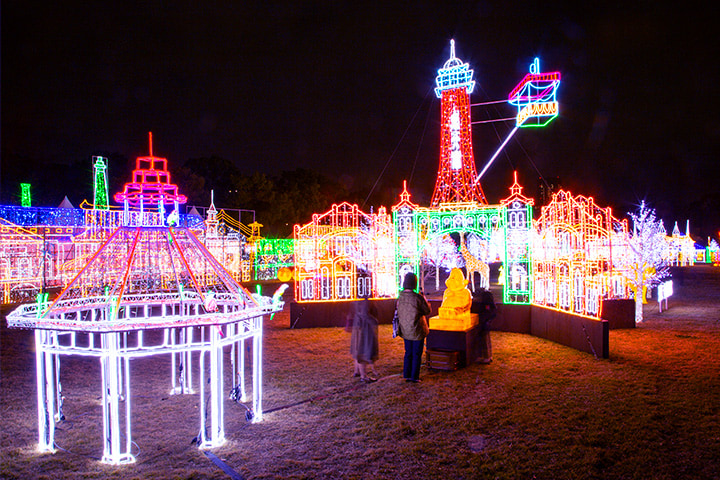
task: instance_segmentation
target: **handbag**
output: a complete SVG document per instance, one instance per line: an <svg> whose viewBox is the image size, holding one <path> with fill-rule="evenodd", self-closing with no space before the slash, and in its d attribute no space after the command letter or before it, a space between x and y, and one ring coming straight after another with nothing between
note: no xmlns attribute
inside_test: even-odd
<svg viewBox="0 0 720 480"><path fill-rule="evenodd" d="M392 337L395 338L399 336L400 334L400 328L398 314L397 309L396 307L394 314L392 322Z"/></svg>

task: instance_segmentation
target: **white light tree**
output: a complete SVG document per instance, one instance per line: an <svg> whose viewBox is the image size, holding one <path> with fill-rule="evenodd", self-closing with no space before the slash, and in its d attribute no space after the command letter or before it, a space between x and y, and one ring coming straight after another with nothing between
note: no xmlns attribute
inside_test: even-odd
<svg viewBox="0 0 720 480"><path fill-rule="evenodd" d="M423 253L424 255L423 263L430 267L435 267L434 270L430 268L425 271L430 277L434 272L435 282L435 289L439 290L440 269L449 270L462 265L461 257L457 245L450 235L446 235L436 236L429 241Z"/></svg>
<svg viewBox="0 0 720 480"><path fill-rule="evenodd" d="M635 321L640 323L643 319L642 305L646 302L646 291L659 283L669 275L668 268L668 244L666 240L666 231L661 220L656 218L654 209L648 208L643 201L636 213L629 213L633 223L633 234L628 240L627 255L625 259L625 265L630 286L634 293L635 301Z"/></svg>

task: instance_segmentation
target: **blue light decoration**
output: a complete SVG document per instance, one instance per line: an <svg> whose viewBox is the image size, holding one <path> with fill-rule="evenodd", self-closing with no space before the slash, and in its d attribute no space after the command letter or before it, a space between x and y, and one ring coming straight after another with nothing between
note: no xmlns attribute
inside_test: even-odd
<svg viewBox="0 0 720 480"><path fill-rule="evenodd" d="M443 66L438 71L438 75L436 78L436 86L435 91L437 98L442 98L442 92L462 87L466 87L466 93L469 94L474 90L475 82L472 78L473 76L473 70L469 68L469 64L463 62L455 56L455 42L451 39L451 48L450 57Z"/></svg>
<svg viewBox="0 0 720 480"><path fill-rule="evenodd" d="M529 72L511 92L508 97L508 102L518 108L516 127L542 127L547 125L559 114L559 106L556 96L561 77L560 72L540 73L540 62L538 57L530 64Z"/></svg>

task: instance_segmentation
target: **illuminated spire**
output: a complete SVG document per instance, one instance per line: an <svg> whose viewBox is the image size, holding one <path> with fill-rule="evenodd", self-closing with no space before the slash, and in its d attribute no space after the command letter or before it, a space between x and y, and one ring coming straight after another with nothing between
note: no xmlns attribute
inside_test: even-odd
<svg viewBox="0 0 720 480"><path fill-rule="evenodd" d="M467 63L464 63L455 56L455 42L451 39L450 57L438 72L435 93L441 100L441 139L439 168L434 192L431 201L431 206L436 207L443 203L455 203L476 202L480 204L488 204L479 182L475 181L477 177L473 152L469 95L474 88L473 72Z"/></svg>
<svg viewBox="0 0 720 480"><path fill-rule="evenodd" d="M451 40L450 58L445 63L442 68L438 70L438 75L436 78L436 85L435 92L437 97L441 99L443 91L462 87L465 87L468 94L472 93L476 82L472 79L473 75L473 70L469 69L469 64L463 62L455 56L455 41Z"/></svg>

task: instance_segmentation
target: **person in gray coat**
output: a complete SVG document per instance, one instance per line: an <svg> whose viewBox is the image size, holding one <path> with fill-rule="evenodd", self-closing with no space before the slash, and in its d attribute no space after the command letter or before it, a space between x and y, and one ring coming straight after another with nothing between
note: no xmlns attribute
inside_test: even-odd
<svg viewBox="0 0 720 480"><path fill-rule="evenodd" d="M403 376L407 382L419 382L419 375L425 338L430 331L425 316L430 314L431 310L426 299L414 290L417 288L417 276L413 273L407 273L403 281L403 289L400 293L397 302L397 310L400 328L400 335L404 341L405 351L403 369Z"/></svg>
<svg viewBox="0 0 720 480"><path fill-rule="evenodd" d="M366 298L360 301L354 303L355 311L353 319L351 338L351 352L355 365L355 373L360 375L362 382L369 383L375 382L377 378L369 375L368 368L377 376L377 372L375 370L374 363L378 358L379 349L378 346L378 331L377 310Z"/></svg>

